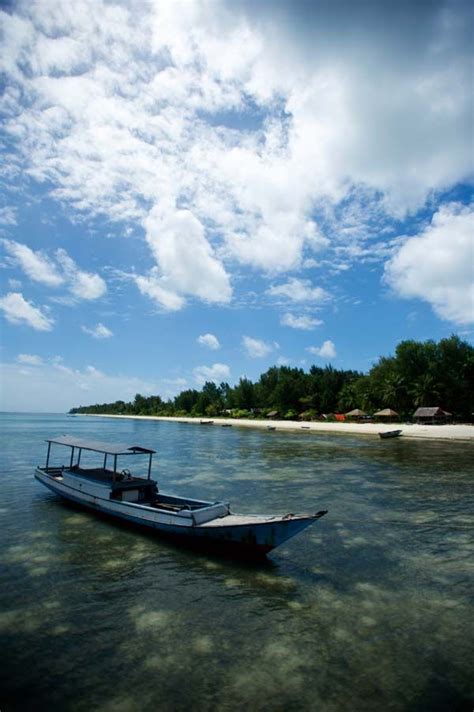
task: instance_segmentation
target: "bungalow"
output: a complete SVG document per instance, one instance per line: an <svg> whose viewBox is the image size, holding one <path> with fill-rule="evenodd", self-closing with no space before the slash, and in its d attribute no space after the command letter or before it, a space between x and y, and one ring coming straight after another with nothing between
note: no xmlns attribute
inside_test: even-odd
<svg viewBox="0 0 474 712"><path fill-rule="evenodd" d="M447 422L452 418L452 414L439 407L419 407L414 413L413 417L416 422L420 424L442 424Z"/></svg>
<svg viewBox="0 0 474 712"><path fill-rule="evenodd" d="M397 412L390 408L386 408L379 411L374 414L374 418L380 419L384 422L390 422L398 420L399 416Z"/></svg>
<svg viewBox="0 0 474 712"><path fill-rule="evenodd" d="M345 414L346 418L351 419L361 420L362 419L367 415L365 412L360 409L355 409Z"/></svg>

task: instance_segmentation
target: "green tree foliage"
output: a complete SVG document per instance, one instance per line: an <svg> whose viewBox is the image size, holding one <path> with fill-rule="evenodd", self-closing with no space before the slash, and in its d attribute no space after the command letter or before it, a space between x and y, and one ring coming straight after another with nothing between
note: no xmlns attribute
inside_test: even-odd
<svg viewBox="0 0 474 712"><path fill-rule="evenodd" d="M248 378L240 378L239 382L232 391L232 395L231 402L235 408L249 410L256 406L256 389L253 383Z"/></svg>
<svg viewBox="0 0 474 712"><path fill-rule="evenodd" d="M302 413L316 415L343 412L358 408L371 412L384 408L393 408L404 418L410 418L417 406L438 406L454 414L457 419L472 421L474 384L474 347L454 335L437 343L433 341L419 342L409 340L399 343L393 356L381 357L368 374L312 365L308 373L301 369L284 366L269 368L256 383L244 377L233 387L226 383L206 382L201 390L187 389L178 394L173 401L163 401L159 395L145 397L138 393L130 403L119 400L113 403L84 406L72 409L70 413L105 413L112 414L217 416L231 411L235 416L277 410L281 417L295 418Z"/></svg>

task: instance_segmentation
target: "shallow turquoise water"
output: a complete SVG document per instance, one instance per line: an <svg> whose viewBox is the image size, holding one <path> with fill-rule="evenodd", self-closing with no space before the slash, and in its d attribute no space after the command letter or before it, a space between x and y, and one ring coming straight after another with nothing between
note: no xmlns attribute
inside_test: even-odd
<svg viewBox="0 0 474 712"><path fill-rule="evenodd" d="M0 634L2 652L0 710L148 711L155 710L319 710L333 712L361 710L458 710L471 709L473 644L473 454L466 444L421 442L306 433L285 433L156 422L5 414L1 418L1 532ZM163 490L198 497L230 500L234 510L246 513L329 509L328 516L271 554L266 564L251 565L191 552L65 504L33 479L34 465L44 463L45 437L66 433L104 440L137 442L157 449L154 475Z"/></svg>

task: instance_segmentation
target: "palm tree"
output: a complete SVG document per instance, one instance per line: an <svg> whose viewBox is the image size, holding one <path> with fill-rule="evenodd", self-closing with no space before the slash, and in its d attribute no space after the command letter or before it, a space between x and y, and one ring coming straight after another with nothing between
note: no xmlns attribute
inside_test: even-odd
<svg viewBox="0 0 474 712"><path fill-rule="evenodd" d="M424 406L431 404L439 399L439 391L440 387L431 374L426 373L416 380L411 390L411 394L413 398L414 404L417 407Z"/></svg>
<svg viewBox="0 0 474 712"><path fill-rule="evenodd" d="M405 380L400 374L392 373L387 376L382 385L381 395L385 404L389 405L396 408L399 408L403 396L406 392Z"/></svg>

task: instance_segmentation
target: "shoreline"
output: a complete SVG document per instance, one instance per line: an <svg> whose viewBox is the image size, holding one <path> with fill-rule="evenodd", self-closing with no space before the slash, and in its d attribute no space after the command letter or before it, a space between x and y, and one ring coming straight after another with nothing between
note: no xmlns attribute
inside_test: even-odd
<svg viewBox="0 0 474 712"><path fill-rule="evenodd" d="M464 424L428 425L393 423L388 424L380 423L331 423L307 421L257 420L225 418L205 418L158 416L95 414L73 414L82 417L98 417L173 422L200 425L202 421L207 422L212 421L214 426L230 425L237 427L266 429L271 428L281 431L329 432L334 433L378 437L378 433L401 429L403 437L434 440L474 441L474 425Z"/></svg>

